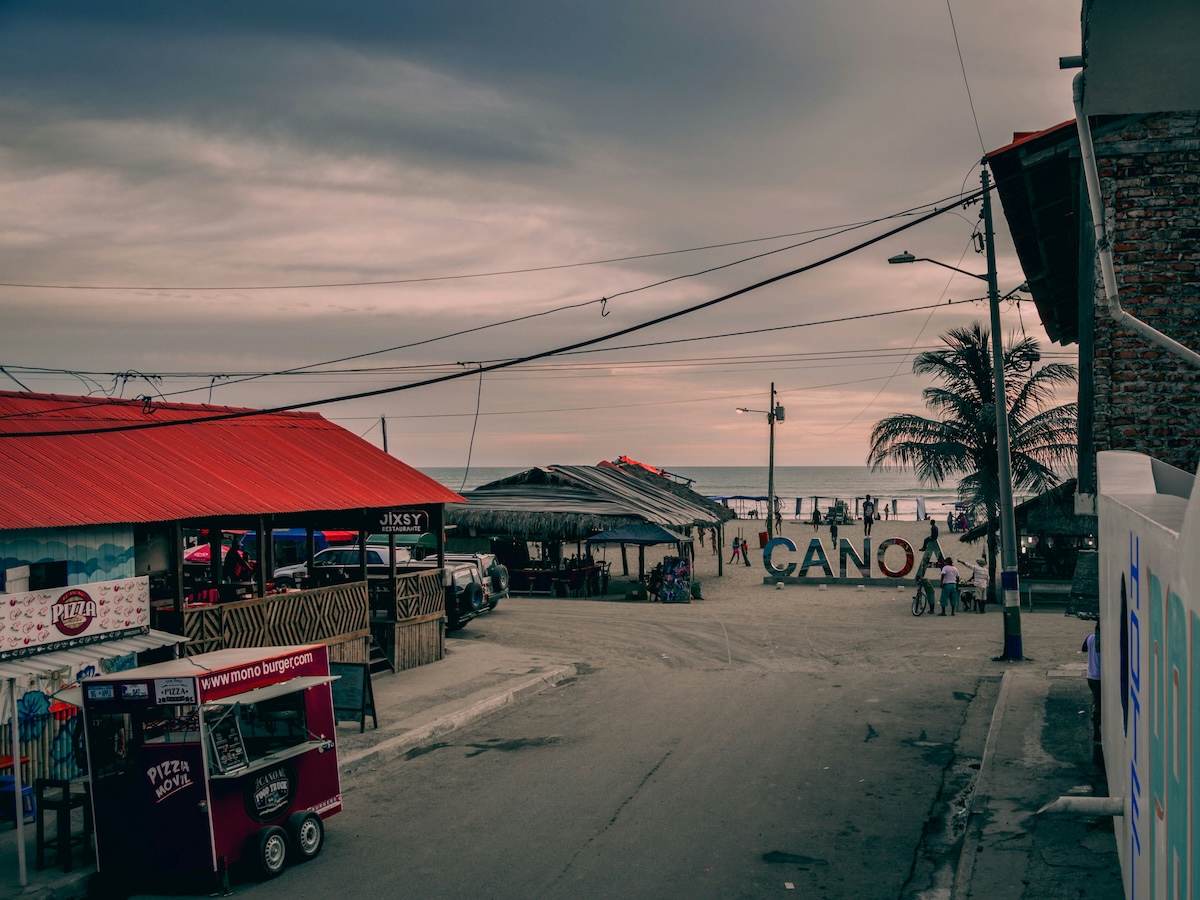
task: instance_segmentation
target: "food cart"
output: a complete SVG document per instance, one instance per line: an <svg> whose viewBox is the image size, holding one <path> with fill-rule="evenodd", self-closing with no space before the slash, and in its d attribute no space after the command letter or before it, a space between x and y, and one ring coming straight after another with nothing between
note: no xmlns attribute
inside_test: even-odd
<svg viewBox="0 0 1200 900"><path fill-rule="evenodd" d="M322 820L342 810L327 649L317 645L223 650L87 679L82 686L98 870L102 879L200 878L229 890L229 867L243 859L263 877L278 875L288 863L309 860L320 852L325 834Z"/></svg>

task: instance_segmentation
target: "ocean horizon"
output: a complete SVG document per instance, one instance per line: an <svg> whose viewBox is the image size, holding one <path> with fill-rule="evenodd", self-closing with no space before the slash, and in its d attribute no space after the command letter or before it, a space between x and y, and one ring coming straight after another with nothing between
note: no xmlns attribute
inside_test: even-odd
<svg viewBox="0 0 1200 900"><path fill-rule="evenodd" d="M958 500L957 483L934 486L923 485L911 470L873 471L867 466L775 466L775 493L781 500L781 508L787 519L811 516L813 497L824 510L834 499L846 500L853 510L857 500L868 494L891 507L900 519L917 519L918 500L923 501L926 512L936 518L943 518ZM661 467L673 475L692 480L691 489L706 497L766 497L768 466L666 466ZM523 471L531 467L472 467L468 472L461 467L432 467L419 470L453 490L465 492ZM765 503L731 500L727 504L737 510L748 511L757 505L761 516L765 511Z"/></svg>

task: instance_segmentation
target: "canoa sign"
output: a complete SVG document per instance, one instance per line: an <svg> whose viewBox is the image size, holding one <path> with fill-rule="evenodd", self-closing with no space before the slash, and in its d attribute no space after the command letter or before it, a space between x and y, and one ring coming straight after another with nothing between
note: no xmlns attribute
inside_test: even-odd
<svg viewBox="0 0 1200 900"><path fill-rule="evenodd" d="M801 561L797 563L794 555L799 553L798 547L790 538L779 537L768 542L763 551L764 565L771 579L793 584L807 578L811 569L819 568L821 573L812 580L824 580L884 578L899 579L908 576L913 569L918 554L909 542L899 537L884 538L875 548L870 537L862 538L861 553L849 539L840 539L836 553L837 574L822 543L818 538L811 539ZM777 564L776 557L788 560L784 565Z"/></svg>

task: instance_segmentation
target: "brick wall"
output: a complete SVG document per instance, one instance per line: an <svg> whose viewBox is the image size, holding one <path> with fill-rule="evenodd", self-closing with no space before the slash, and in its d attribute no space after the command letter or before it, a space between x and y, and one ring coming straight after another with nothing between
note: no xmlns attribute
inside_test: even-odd
<svg viewBox="0 0 1200 900"><path fill-rule="evenodd" d="M1121 305L1127 312L1192 349L1200 350L1200 111L1142 116L1113 123L1093 132L1101 187L1105 203L1108 231L1113 238L1114 264ZM1095 450L1137 450L1194 473L1200 460L1200 371L1131 331L1118 328L1105 312L1103 284L1097 266L1094 359L1095 420Z"/></svg>

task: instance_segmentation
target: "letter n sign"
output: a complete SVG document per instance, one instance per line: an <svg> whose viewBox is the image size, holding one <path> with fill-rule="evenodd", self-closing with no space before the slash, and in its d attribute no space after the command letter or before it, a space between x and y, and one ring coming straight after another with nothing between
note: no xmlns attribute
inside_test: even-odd
<svg viewBox="0 0 1200 900"><path fill-rule="evenodd" d="M383 510L380 515L378 531L387 534L421 534L428 531L429 520L426 510L399 508L388 510Z"/></svg>

